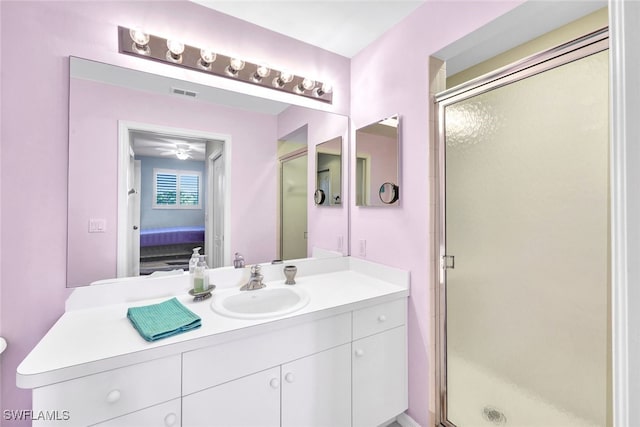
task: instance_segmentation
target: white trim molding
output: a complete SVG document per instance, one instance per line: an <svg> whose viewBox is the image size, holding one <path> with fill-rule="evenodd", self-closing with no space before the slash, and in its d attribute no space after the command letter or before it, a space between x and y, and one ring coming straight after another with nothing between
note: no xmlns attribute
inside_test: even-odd
<svg viewBox="0 0 640 427"><path fill-rule="evenodd" d="M611 139L611 174L612 282L611 297L612 313L613 425L620 427L636 426L640 421L640 409L637 404L631 406L628 402L637 402L640 397L640 341L637 337L640 323L640 290L637 285L640 280L640 266L636 261L640 256L640 195L638 191L640 156L640 124L636 116L640 111L640 96L636 90L640 84L640 54L637 50L637 42L640 38L640 2L621 0L609 0L610 47Z"/></svg>

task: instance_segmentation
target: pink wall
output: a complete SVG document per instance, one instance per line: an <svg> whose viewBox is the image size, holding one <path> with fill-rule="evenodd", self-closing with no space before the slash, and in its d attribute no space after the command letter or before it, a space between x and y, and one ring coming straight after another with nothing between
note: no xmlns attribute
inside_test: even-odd
<svg viewBox="0 0 640 427"><path fill-rule="evenodd" d="M308 204L307 208L308 228L308 254L312 254L312 247L316 247L340 252L347 254L348 229L349 216L347 200L343 200L343 205L332 207L319 207L314 204L312 196L316 188L316 165L315 146L339 136L343 137L342 176L342 187L340 194L344 196L348 178L347 169L347 146L345 142L348 138L348 117L335 114L329 114L300 107L292 106L280 114L278 118L278 136L282 138L304 125L307 124L308 149L308 169L309 173L307 182ZM338 247L338 238L342 238L342 248Z"/></svg>
<svg viewBox="0 0 640 427"><path fill-rule="evenodd" d="M429 1L371 45L352 59L351 94L351 108L352 130L396 113L400 113L402 123L401 196L399 207L378 208L352 207L351 222L351 248L357 248L359 240L366 240L367 259L411 270L411 294L409 310L409 414L424 427L429 424L429 371L434 361L429 358L430 330L434 324L434 314L429 304L429 293L434 271L433 256L430 243L433 239L430 214L432 172L428 166L433 153L429 150L431 102L429 98L428 58L433 53L516 6L518 1L497 2L473 1ZM352 131L351 146L355 150ZM350 191L356 190L352 181Z"/></svg>
<svg viewBox="0 0 640 427"><path fill-rule="evenodd" d="M328 52L206 9L187 1L163 2L130 1L55 2L1 1L2 93L0 188L1 204L0 250L2 254L0 277L2 333L11 344L2 357L2 409L29 409L31 401L31 391L17 389L15 385L15 368L64 311L64 302L69 293L66 284L68 120L68 56L73 55L141 70L247 91L243 84L194 72L190 73L117 53L116 29L118 25L131 26L140 25L155 33L163 35L179 35L192 44L214 44L245 55L249 59L264 59L292 70L334 82L334 103L330 110L343 114L349 112L349 60ZM296 102L298 97L289 94L287 101Z"/></svg>
<svg viewBox="0 0 640 427"><path fill-rule="evenodd" d="M67 273L68 283L73 286L87 285L90 281L116 277L118 153L118 120L230 135L231 139L231 250L241 252L248 263L265 262L277 258L275 251L276 193L276 116L223 107L168 95L154 94L73 78L70 89L69 184L69 265ZM91 217L107 219L106 233L88 233L87 223ZM252 214L258 211L262 212L258 217ZM87 253L92 254L90 258L82 255Z"/></svg>

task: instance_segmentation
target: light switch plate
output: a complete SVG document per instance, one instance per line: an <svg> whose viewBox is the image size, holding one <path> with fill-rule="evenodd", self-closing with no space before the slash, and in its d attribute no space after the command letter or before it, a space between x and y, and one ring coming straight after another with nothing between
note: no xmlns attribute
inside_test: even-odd
<svg viewBox="0 0 640 427"><path fill-rule="evenodd" d="M106 232L106 220L101 218L93 218L89 220L89 233L102 233Z"/></svg>
<svg viewBox="0 0 640 427"><path fill-rule="evenodd" d="M364 257L366 257L366 241L367 240L363 239L359 241L359 256Z"/></svg>

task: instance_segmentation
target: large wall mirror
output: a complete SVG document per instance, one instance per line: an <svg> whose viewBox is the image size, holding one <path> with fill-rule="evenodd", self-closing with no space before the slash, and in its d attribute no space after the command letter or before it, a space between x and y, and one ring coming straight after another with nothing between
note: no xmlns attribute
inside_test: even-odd
<svg viewBox="0 0 640 427"><path fill-rule="evenodd" d="M342 137L337 137L316 145L316 189L314 193L314 201L317 206L342 206Z"/></svg>
<svg viewBox="0 0 640 427"><path fill-rule="evenodd" d="M400 173L399 169L400 161L400 115L394 115L360 128L356 132L356 171L355 175L356 193L356 206L391 206L398 205L400 196Z"/></svg>
<svg viewBox="0 0 640 427"><path fill-rule="evenodd" d="M283 187L280 176L280 141L300 128L305 130L303 144L312 152L315 145L334 138L346 138L348 134L348 117L148 73L79 58L70 59L69 128L68 241L67 287L83 286L98 281L185 268L194 247L200 247L210 267L231 266L236 252L241 253L247 264L267 262L282 258L281 237L290 222L282 220L284 213L280 204L283 189L303 188L311 194L315 189L315 177L300 176L304 183L289 181ZM308 209L303 229L291 233L304 236L295 257L312 256L313 250L347 255L348 211L326 217ZM338 191L343 194L347 186L343 183ZM306 203L313 207L313 201L305 196ZM311 163L308 173L316 173Z"/></svg>

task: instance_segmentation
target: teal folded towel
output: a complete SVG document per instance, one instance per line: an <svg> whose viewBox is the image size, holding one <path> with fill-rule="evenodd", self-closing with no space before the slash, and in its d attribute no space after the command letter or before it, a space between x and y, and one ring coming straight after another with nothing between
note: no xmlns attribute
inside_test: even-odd
<svg viewBox="0 0 640 427"><path fill-rule="evenodd" d="M154 341L171 336L197 328L201 326L201 318L182 305L175 297L162 303L145 306L128 308L127 316L135 328L146 341Z"/></svg>

